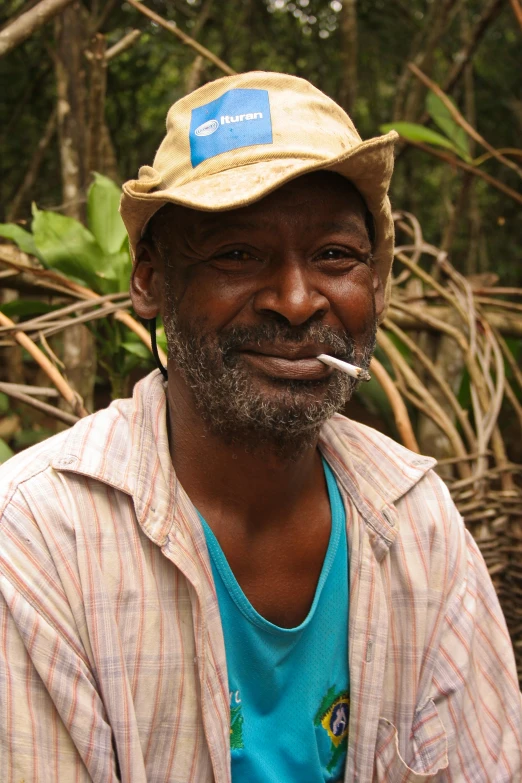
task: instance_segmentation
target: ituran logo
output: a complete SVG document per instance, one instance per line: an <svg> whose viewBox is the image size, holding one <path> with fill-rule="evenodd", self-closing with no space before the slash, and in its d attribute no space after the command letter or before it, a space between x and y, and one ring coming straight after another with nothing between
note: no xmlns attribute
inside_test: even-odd
<svg viewBox="0 0 522 783"><path fill-rule="evenodd" d="M222 125L239 122L263 119L263 112L255 112L253 113L249 113L232 116L226 115L222 115L220 119L220 124L217 120L213 119L206 122L197 127L194 132L196 136L208 136L212 134Z"/></svg>
<svg viewBox="0 0 522 783"><path fill-rule="evenodd" d="M272 144L272 126L268 91L260 89L238 89L229 90L213 101L192 109L189 136L192 166L194 167L206 160L222 153L244 147L262 144Z"/></svg>

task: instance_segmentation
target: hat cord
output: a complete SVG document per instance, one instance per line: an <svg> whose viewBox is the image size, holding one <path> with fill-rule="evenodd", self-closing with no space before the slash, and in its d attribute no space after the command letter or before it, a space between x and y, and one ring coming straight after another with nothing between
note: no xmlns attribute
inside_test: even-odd
<svg viewBox="0 0 522 783"><path fill-rule="evenodd" d="M168 380L168 374L167 370L162 363L159 356L158 351L156 337L156 317L148 319L148 326L150 334L151 340L151 346L152 352L156 362L157 366L166 380Z"/></svg>

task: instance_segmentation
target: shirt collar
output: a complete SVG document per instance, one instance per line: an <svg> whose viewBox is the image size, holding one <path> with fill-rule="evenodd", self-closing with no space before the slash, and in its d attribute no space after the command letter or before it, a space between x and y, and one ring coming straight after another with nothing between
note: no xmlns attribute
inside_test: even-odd
<svg viewBox="0 0 522 783"><path fill-rule="evenodd" d="M180 505L186 507L187 497L176 478L170 458L167 429L165 382L157 369L135 385L133 398L115 401L107 408L81 421L70 430L60 455L53 460L52 467L57 470L77 473L100 481L132 496L139 523L149 538L162 546L176 520ZM381 559L397 535L398 521L394 505L435 464L435 460L415 454L374 430L337 414L322 427L319 446L334 470L341 486L350 497L365 520L376 556Z"/></svg>

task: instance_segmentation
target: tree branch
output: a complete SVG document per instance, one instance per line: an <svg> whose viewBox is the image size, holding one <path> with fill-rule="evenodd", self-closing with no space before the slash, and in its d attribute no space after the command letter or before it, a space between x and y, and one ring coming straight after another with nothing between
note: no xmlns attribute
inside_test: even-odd
<svg viewBox="0 0 522 783"><path fill-rule="evenodd" d="M0 325L13 327L13 335L15 340L26 350L45 372L63 397L71 406L75 412L82 416L88 415L78 394L74 392L67 382L48 358L28 336L23 333L16 330L16 324L4 314L0 312Z"/></svg>
<svg viewBox="0 0 522 783"><path fill-rule="evenodd" d="M416 147L450 164L469 172L478 177L484 180L497 189L503 192L522 205L522 195L497 179L477 168L462 161L455 156L450 155L435 149L421 142L417 142L401 137L410 145Z"/></svg>
<svg viewBox="0 0 522 783"><path fill-rule="evenodd" d="M42 0L38 4L24 14L23 14L0 32L0 57L6 54L24 41L43 25L69 5L74 0Z"/></svg>
<svg viewBox="0 0 522 783"><path fill-rule="evenodd" d="M81 419L80 418L41 401L27 394L16 389L14 384L0 383L0 391L10 397L28 405L67 424L72 425Z"/></svg>
<svg viewBox="0 0 522 783"><path fill-rule="evenodd" d="M127 34L105 52L105 61L108 62L128 49L141 37L142 31L135 29Z"/></svg>
<svg viewBox="0 0 522 783"><path fill-rule="evenodd" d="M482 146L494 157L508 167L516 171L518 175L522 177L522 170L515 163L504 156L484 139L468 121L463 116L454 104L438 85L425 74L413 63L409 63L408 68L422 83L436 94L446 107L459 126L474 140ZM522 154L522 149L519 153Z"/></svg>
<svg viewBox="0 0 522 783"><path fill-rule="evenodd" d="M234 75L236 72L229 66L205 47L200 44L191 37L182 31L175 23L167 21L146 6L141 2L137 2L137 0L127 0L131 5L153 21L179 38L184 43L208 59L227 75Z"/></svg>
<svg viewBox="0 0 522 783"><path fill-rule="evenodd" d="M57 117L55 108L53 108L50 115L43 135L40 139L35 149L23 181L15 195L6 216L7 222L14 221L27 194L32 188L37 178L44 155L54 135L56 128L56 121Z"/></svg>

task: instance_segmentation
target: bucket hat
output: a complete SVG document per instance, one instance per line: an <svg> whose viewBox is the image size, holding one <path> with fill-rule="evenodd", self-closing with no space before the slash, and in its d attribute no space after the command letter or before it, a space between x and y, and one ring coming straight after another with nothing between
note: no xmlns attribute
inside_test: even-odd
<svg viewBox="0 0 522 783"><path fill-rule="evenodd" d="M393 145L398 136L395 131L363 142L350 117L331 99L304 79L282 73L248 72L222 78L208 83L174 103L167 115L167 132L157 152L152 166L141 166L137 179L124 182L120 210L129 235L132 257L152 215L166 203L178 204L198 210L215 212L238 208L259 200L292 179L316 170L329 170L345 176L359 191L373 217L375 229L374 259L388 299L393 255L394 231L390 204L387 194L393 169Z"/></svg>

